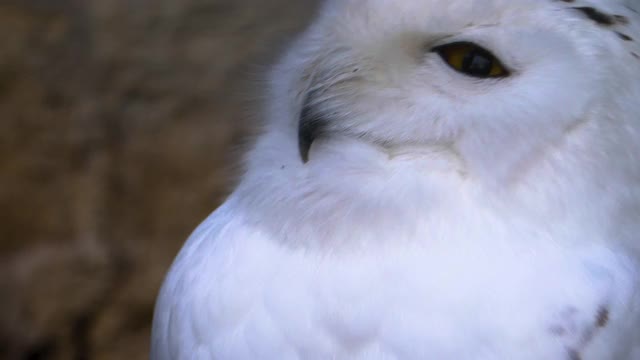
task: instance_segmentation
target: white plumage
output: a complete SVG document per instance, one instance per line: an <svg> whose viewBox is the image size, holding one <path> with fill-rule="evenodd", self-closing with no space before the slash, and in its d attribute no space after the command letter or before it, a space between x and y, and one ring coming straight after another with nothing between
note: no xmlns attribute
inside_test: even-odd
<svg viewBox="0 0 640 360"><path fill-rule="evenodd" d="M640 360L640 14L640 0L337 0L326 3L309 29L299 38L272 73L265 113L265 128L247 158L247 170L236 190L190 237L169 272L157 301L153 328L151 358L155 360L219 359L623 360Z"/></svg>

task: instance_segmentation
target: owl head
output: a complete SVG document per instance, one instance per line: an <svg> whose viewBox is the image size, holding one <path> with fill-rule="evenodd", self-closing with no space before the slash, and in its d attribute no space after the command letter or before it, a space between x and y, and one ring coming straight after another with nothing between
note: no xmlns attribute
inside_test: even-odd
<svg viewBox="0 0 640 360"><path fill-rule="evenodd" d="M271 138L267 147L258 146L260 152L277 154L277 161L296 167L312 167L337 146L337 139L347 139L391 154L433 149L443 150L470 176L489 182L506 182L545 157L570 136L585 136L584 128L601 126L598 131L620 132L606 127L637 129L640 111L640 17L637 12L639 1L593 0L486 0L478 1L456 0L343 0L327 2L320 10L316 20L296 42L272 74L266 138ZM254 155L262 161L268 160L264 156Z"/></svg>

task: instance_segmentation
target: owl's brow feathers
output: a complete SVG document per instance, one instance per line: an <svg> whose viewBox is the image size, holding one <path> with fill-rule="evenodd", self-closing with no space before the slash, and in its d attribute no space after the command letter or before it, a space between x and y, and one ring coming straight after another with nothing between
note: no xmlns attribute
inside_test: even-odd
<svg viewBox="0 0 640 360"><path fill-rule="evenodd" d="M609 28L619 26L624 26L629 24L629 20L626 16L615 14L609 14L596 8L589 6L580 6L576 7L571 7L570 9L581 12L584 15L598 25ZM635 40L632 37L619 31L613 30L613 31L621 40L632 42ZM576 0L559 0L568 3L574 3ZM637 59L638 55L634 52L630 54ZM628 10L637 13L634 9L627 7Z"/></svg>
<svg viewBox="0 0 640 360"><path fill-rule="evenodd" d="M616 25L627 25L629 22L628 18L622 15L616 15L608 14L596 8L587 6L581 7L572 7L571 9L583 13L586 17L594 22L599 25L608 27L612 27ZM630 41L631 39L629 36L616 31L616 32L623 40ZM567 2L574 2L573 1L561 0Z"/></svg>

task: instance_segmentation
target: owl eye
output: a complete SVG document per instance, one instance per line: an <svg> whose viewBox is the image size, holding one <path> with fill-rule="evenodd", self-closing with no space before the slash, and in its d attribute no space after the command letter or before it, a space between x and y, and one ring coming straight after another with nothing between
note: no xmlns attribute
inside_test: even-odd
<svg viewBox="0 0 640 360"><path fill-rule="evenodd" d="M457 71L472 77L483 78L488 78L507 77L509 73L497 58L487 50L475 44L468 42L456 42L438 46L431 50L438 53L445 62L451 67Z"/></svg>

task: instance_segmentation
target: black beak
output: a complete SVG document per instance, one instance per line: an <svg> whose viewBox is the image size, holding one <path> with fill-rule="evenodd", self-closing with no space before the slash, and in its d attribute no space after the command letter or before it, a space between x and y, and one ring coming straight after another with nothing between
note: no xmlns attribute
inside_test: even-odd
<svg viewBox="0 0 640 360"><path fill-rule="evenodd" d="M303 162L307 163L309 159L309 151L312 144L316 139L326 133L327 122L315 106L311 102L310 96L307 96L304 103L299 117L298 136L298 142L300 155Z"/></svg>

